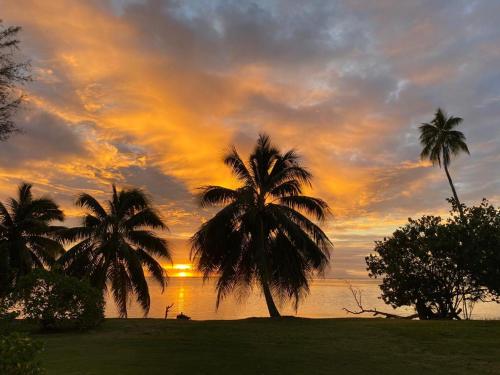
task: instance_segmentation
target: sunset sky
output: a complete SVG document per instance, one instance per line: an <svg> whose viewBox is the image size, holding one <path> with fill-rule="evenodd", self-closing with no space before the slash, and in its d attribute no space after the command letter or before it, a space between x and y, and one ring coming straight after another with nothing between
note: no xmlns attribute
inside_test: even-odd
<svg viewBox="0 0 500 375"><path fill-rule="evenodd" d="M86 191L103 200L109 195L111 182L121 187L138 186L149 192L168 223L176 263L188 263L187 239L213 211L198 208L192 194L203 184L235 185L235 181L220 160L232 143L246 156L260 132L267 132L281 149L296 148L315 177L312 194L328 201L335 216L324 225L335 244L330 275L345 278L366 275L363 257L373 248L373 241L389 234L410 216L446 213L450 189L443 171L419 160L418 124L430 120L437 106L465 119L461 129L467 137L471 156L462 156L452 162L451 170L459 195L466 204L477 203L484 197L500 205L500 1L442 1L358 0L305 2L301 1L226 1L88 0L84 1L0 0L0 13L5 25L22 25L22 54L31 61L34 79L26 88L29 100L17 122L26 132L0 145L0 199L13 195L20 180L34 183L34 193L52 195L64 208L70 225L76 223L80 211L72 205L76 195Z"/></svg>

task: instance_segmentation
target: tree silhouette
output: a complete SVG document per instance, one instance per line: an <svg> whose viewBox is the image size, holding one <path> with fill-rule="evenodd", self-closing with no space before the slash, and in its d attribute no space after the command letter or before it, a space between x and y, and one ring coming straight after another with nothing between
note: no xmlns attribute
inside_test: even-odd
<svg viewBox="0 0 500 375"><path fill-rule="evenodd" d="M462 152L469 153L464 134L454 128L462 123L463 119L458 117L449 116L440 108L438 108L433 119L430 123L425 123L420 126L420 141L423 147L421 154L421 159L429 159L435 166L436 162L440 167L443 166L455 200L458 206L460 214L463 216L463 209L459 199L448 169L452 156L456 156Z"/></svg>
<svg viewBox="0 0 500 375"><path fill-rule="evenodd" d="M113 184L112 191L112 198L107 202L106 209L90 194L81 194L75 204L88 210L81 225L64 231L61 236L67 243L76 243L60 258L60 262L69 274L81 277L88 277L94 286L106 292L110 287L121 317L127 317L127 302L131 294L135 295L146 315L150 311L150 294L143 267L147 269L151 275L163 288L166 284L166 272L154 257L171 259L167 242L151 231L157 229L168 229L143 191L136 189L118 191Z"/></svg>
<svg viewBox="0 0 500 375"><path fill-rule="evenodd" d="M435 216L424 216L418 219L409 219L407 224L399 228L391 235L376 243L373 253L365 258L370 277L381 279L380 287L383 301L394 307L413 306L420 319L470 319L475 303L479 301L497 301L500 294L500 251L500 210L484 200L479 206L465 207L462 215L454 203L450 215L446 220Z"/></svg>
<svg viewBox="0 0 500 375"><path fill-rule="evenodd" d="M0 295L4 294L13 288L21 277L27 274L34 269L52 265L57 257L64 252L64 248L56 238L56 233L62 227L50 225L54 221L62 221L64 217L63 213L55 202L46 197L34 198L31 191L32 185L24 183L19 186L17 199L11 197L6 204L0 202Z"/></svg>
<svg viewBox="0 0 500 375"><path fill-rule="evenodd" d="M3 27L0 19L0 141L4 141L14 132L18 130L15 125L12 119L20 105L24 97L18 93L20 84L30 80L29 67L29 63L21 61L17 58L15 53L19 46L20 41L16 38L21 29L19 26Z"/></svg>
<svg viewBox="0 0 500 375"><path fill-rule="evenodd" d="M307 217L313 217L320 221L324 220L329 208L325 201L302 194L303 184L310 185L312 175L299 164L299 157L294 150L282 153L272 145L268 136L260 135L256 146L247 163L243 162L235 148L225 157L224 162L242 184L239 188L233 189L217 186L206 186L201 188L200 202L203 207L220 205L224 207L204 224L192 238L192 257L206 278L213 274L218 274L217 291L217 306L228 293L237 290L241 292L254 284L259 285L263 292L271 318L280 316L273 297L293 299L297 308L300 299L308 292L309 279L314 271L322 271L328 263L332 244L320 227Z"/></svg>

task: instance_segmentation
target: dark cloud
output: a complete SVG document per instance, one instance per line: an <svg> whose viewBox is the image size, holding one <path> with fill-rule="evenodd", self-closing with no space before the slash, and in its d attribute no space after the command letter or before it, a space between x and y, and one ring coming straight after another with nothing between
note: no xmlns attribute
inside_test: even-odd
<svg viewBox="0 0 500 375"><path fill-rule="evenodd" d="M40 111L30 112L27 116L19 118L18 125L22 132L13 137L7 142L3 143L0 149L0 162L3 168L15 168L21 165L25 166L31 162L50 161L61 162L76 157L83 157L86 153L85 145L78 132L76 124L72 124L53 114Z"/></svg>
<svg viewBox="0 0 500 375"><path fill-rule="evenodd" d="M28 133L14 137L0 149L4 169L44 162L53 170L55 161L63 162L59 174L33 170L32 176L70 203L71 192L86 188L105 197L111 182L144 187L172 218L172 233L186 239L211 212L197 209L192 196L196 187L207 183L234 183L220 161L225 150L233 142L246 157L259 131L269 133L282 148L297 148L315 175L314 192L328 200L337 216L326 229L340 240L334 259L335 273L347 276L353 270L363 271L363 256L373 247L369 238L378 239L415 214L446 212L449 187L442 169L419 163L418 124L430 120L437 106L464 118L463 128L472 154L452 161L451 172L460 196L468 203L477 202L484 196L500 203L500 29L497 25L500 3L493 1L444 0L406 1L395 0L363 1L220 1L131 0L46 2L0 0L0 4L9 3L7 16L25 26L25 53L32 57L38 80L29 88L43 110L23 123Z"/></svg>
<svg viewBox="0 0 500 375"><path fill-rule="evenodd" d="M324 68L324 64L333 58L339 59L354 55L356 50L368 42L362 28L342 6L326 1L317 2L314 6L300 1L292 2L238 2L224 1L192 3L151 0L138 3L121 4L120 16L141 31L140 48L159 50L163 54L204 70L230 70L246 64L262 64L277 70L291 68L310 71Z"/></svg>
<svg viewBox="0 0 500 375"><path fill-rule="evenodd" d="M167 202L185 202L192 201L193 199L192 195L187 188L184 183L174 177L167 175L157 168L151 167L132 166L130 167L120 168L119 172L124 183L132 186L143 187L157 198Z"/></svg>

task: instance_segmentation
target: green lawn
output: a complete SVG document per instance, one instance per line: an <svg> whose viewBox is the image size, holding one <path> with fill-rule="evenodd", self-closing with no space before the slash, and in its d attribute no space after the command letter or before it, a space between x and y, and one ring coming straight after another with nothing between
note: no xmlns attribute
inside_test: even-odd
<svg viewBox="0 0 500 375"><path fill-rule="evenodd" d="M108 320L97 330L89 333L33 334L46 344L42 359L48 374L117 374L121 375L132 374L325 374L333 375L344 374L500 374L500 321L470 321L464 322L442 321L433 322L368 319L290 319L279 320L255 319L232 321L167 321L151 319Z"/></svg>

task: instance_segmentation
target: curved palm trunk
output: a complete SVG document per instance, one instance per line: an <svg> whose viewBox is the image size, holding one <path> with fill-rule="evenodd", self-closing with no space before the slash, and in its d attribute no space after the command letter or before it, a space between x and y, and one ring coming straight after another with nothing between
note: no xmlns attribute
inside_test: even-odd
<svg viewBox="0 0 500 375"><path fill-rule="evenodd" d="M446 163L444 163L444 167L445 171L447 177L455 200L458 206L458 207L461 217L463 217L463 209L459 199L453 183L447 167Z"/></svg>
<svg viewBox="0 0 500 375"><path fill-rule="evenodd" d="M279 317L281 316L275 304L271 291L267 282L266 281L262 281L262 287L264 294L266 302L270 317L273 318Z"/></svg>
<svg viewBox="0 0 500 375"><path fill-rule="evenodd" d="M269 286L269 276L270 272L269 268L269 264L266 258L265 250L264 229L262 221L260 221L259 229L260 231L259 235L259 239L261 263L262 270L260 272L261 284L265 298L270 317L273 318L279 317L281 316L277 308L273 298L272 293Z"/></svg>

